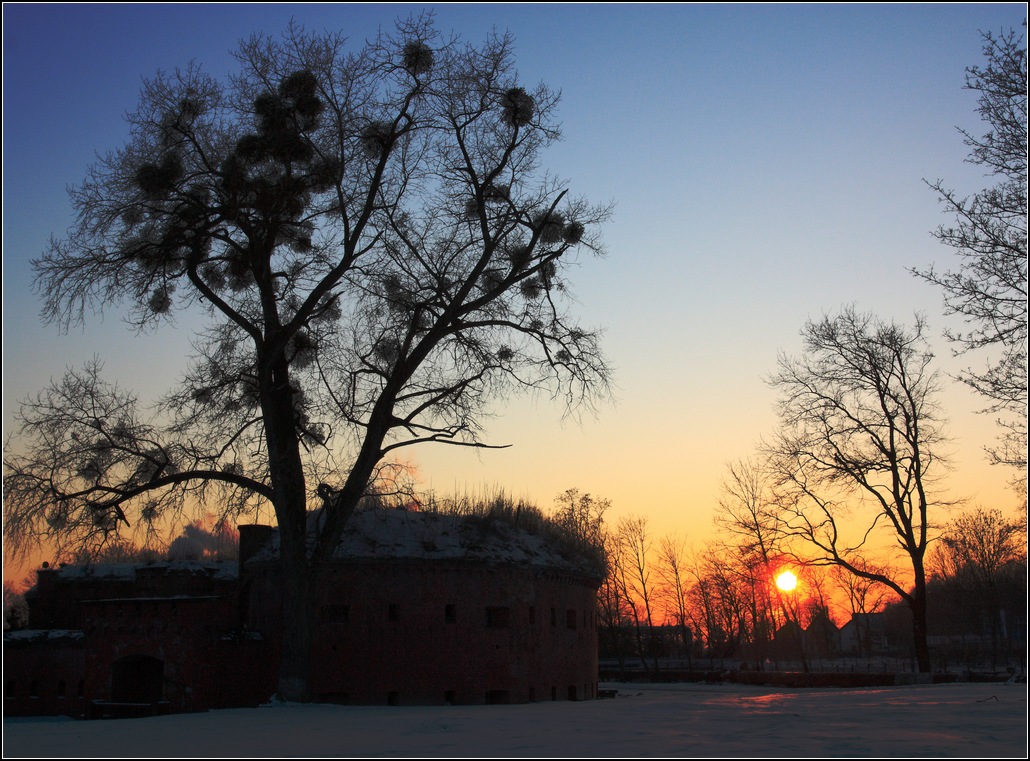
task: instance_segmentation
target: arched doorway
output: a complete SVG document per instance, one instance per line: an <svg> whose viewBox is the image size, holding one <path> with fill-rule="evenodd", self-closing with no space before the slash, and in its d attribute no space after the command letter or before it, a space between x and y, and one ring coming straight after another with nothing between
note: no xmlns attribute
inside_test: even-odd
<svg viewBox="0 0 1030 761"><path fill-rule="evenodd" d="M116 660L112 665L112 680L111 701L117 703L140 703L153 704L163 700L164 665L161 659L143 655L129 655Z"/></svg>

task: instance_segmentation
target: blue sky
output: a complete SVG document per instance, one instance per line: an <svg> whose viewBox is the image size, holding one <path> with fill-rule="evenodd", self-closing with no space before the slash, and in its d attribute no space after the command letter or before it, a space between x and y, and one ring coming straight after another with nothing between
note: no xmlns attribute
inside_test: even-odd
<svg viewBox="0 0 1030 761"><path fill-rule="evenodd" d="M615 216L605 230L608 258L584 261L573 281L583 323L607 327L606 349L616 370L617 402L576 424L546 399L514 399L500 405L487 427L491 440L515 446L482 454L435 449L411 454L426 485L444 491L501 487L545 505L571 486L613 499L616 514L646 514L655 530L701 541L710 533L712 511L727 461L749 456L757 439L774 427L773 394L764 384L779 351L797 352L804 321L847 303L904 321L921 309L937 335L943 328L940 294L905 270L954 260L929 232L949 220L923 181L939 179L968 194L990 182L964 160L967 152L956 126L980 132L974 94L962 89L965 67L982 63L980 32L1021 26L1026 4L814 5L446 4L435 6L437 27L478 43L494 27L514 33L520 76L561 90L564 140L546 153L543 165L592 202L615 201ZM9 434L18 401L70 367L100 355L112 376L147 398L159 394L183 367L187 330L135 338L112 309L66 337L39 321L29 262L73 220L65 188L81 181L94 155L120 146L127 136L122 114L134 108L143 78L197 60L213 75L232 70L231 48L253 32L279 33L292 18L309 29L343 30L356 46L395 19L434 7L414 4L67 5L4 4L3 300L4 429ZM951 420L954 494L1006 510L1015 501L1004 485L1008 475L985 465L982 449L996 434L990 419L973 414L980 402L956 384L948 383L942 402ZM942 372L961 366L939 340Z"/></svg>

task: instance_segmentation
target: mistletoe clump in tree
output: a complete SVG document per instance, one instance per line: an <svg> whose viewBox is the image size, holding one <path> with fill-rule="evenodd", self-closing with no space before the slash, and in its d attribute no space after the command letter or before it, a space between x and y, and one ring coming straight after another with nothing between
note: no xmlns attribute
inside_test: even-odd
<svg viewBox="0 0 1030 761"><path fill-rule="evenodd" d="M595 331L579 327L564 307L569 260L581 252L599 253L598 228L610 211L572 198L563 183L539 171L540 152L560 136L553 119L558 96L542 85L527 91L513 70L512 39L494 36L478 47L440 36L427 17L398 23L396 31L348 54L343 37L290 28L281 39L259 36L240 44L238 72L220 81L193 67L146 82L126 146L101 158L71 196L79 218L65 239L55 239L35 265L45 318L65 329L105 306L128 305L129 319L142 331L185 311L208 316L180 384L147 412L133 395L103 378L99 361L70 373L23 404L19 434L5 450L5 533L14 552L41 541L64 550L97 544L128 530L154 531L184 519L189 506L203 504L229 522L271 504L280 530L284 609L280 697L307 700L314 595L346 522L362 496L384 482L395 450L429 441L483 448L481 421L491 402L517 390L543 391L577 408L606 394L610 374Z"/></svg>

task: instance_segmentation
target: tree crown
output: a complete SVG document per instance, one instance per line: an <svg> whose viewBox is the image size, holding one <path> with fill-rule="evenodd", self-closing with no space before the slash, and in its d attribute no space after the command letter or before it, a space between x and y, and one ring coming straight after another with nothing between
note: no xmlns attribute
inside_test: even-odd
<svg viewBox="0 0 1030 761"><path fill-rule="evenodd" d="M542 151L561 136L554 118L559 96L543 85L528 90L517 78L509 35L494 35L479 47L440 35L429 17L411 18L354 53L338 34L312 34L291 26L280 39L259 35L240 43L237 72L218 80L195 65L145 82L125 146L102 156L71 195L78 221L34 263L45 318L66 329L94 310L125 305L134 327L147 331L187 310L206 315L207 325L195 336L195 352L179 385L147 413L133 395L103 380L99 362L69 374L23 406L20 451L7 450L8 494L4 509L17 537L101 538L134 520L149 527L214 491L226 517L253 509L256 500L272 503L280 523L314 497L353 507L375 479L388 478L391 452L426 441L484 447L481 423L493 400L518 390L542 391L577 409L605 395L610 374L595 330L581 328L567 311L567 274L577 252L602 253L598 229L610 211L571 197L565 183L539 170Z"/></svg>

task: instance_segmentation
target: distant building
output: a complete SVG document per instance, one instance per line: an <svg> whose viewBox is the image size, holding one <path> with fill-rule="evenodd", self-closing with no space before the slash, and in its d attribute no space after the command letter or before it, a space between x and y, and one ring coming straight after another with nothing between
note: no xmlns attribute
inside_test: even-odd
<svg viewBox="0 0 1030 761"><path fill-rule="evenodd" d="M839 655L841 651L841 645L840 630L824 611L820 611L811 620L804 633L804 643L808 657L823 658L830 658Z"/></svg>
<svg viewBox="0 0 1030 761"><path fill-rule="evenodd" d="M875 613L854 613L850 621L840 628L839 634L842 654L867 657L887 654L893 652L892 621L886 612L877 612Z"/></svg>
<svg viewBox="0 0 1030 761"><path fill-rule="evenodd" d="M319 602L313 654L313 692L321 701L357 704L472 704L596 698L597 642L595 595L601 578L587 558L553 540L494 520L391 510L365 510L352 516ZM186 562L41 569L37 585L28 595L31 629L4 633L5 714L94 716L174 712L261 704L274 694L278 664L280 603L277 532L267 526L241 527L240 563Z"/></svg>

